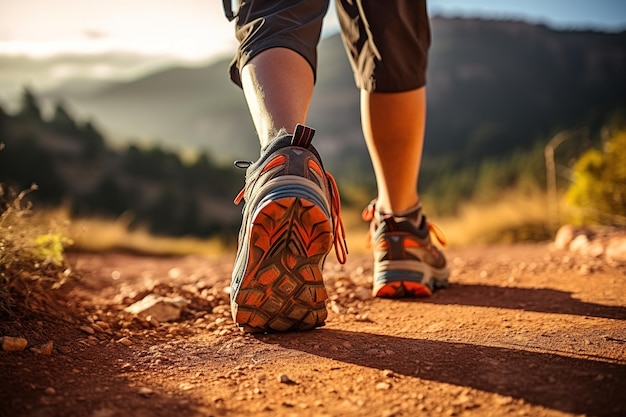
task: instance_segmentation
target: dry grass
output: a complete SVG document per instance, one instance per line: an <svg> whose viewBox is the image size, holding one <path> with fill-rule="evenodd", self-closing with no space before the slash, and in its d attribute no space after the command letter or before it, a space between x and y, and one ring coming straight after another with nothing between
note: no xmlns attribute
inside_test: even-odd
<svg viewBox="0 0 626 417"><path fill-rule="evenodd" d="M551 238L548 216L548 208L545 193L537 189L523 191L515 190L502 192L497 200L488 202L469 202L461 207L457 216L431 219L444 231L450 247L458 247L480 245L505 244L523 241L544 241Z"/></svg>
<svg viewBox="0 0 626 417"><path fill-rule="evenodd" d="M440 217L433 215L425 201L424 210L430 220L434 222L444 233L448 243L448 247L457 247L481 245L504 244L522 241L543 241L551 237L548 221L547 203L544 191L537 189L503 191L497 200L489 202L469 201L459 208L458 214L454 216ZM345 225L350 253L357 254L366 253L370 250L366 245L366 237L368 226L360 218L361 211L356 209L343 209L342 216Z"/></svg>
<svg viewBox="0 0 626 417"><path fill-rule="evenodd" d="M208 256L221 254L229 250L219 238L202 239L189 237L168 237L154 236L144 229L128 230L128 221L122 216L119 220L107 220L94 218L90 219L76 219L72 221L69 230L69 234L74 242L74 250L93 252L122 251L160 256L204 255Z"/></svg>
<svg viewBox="0 0 626 417"><path fill-rule="evenodd" d="M459 209L459 215L452 217L438 217L429 215L429 219L435 222L444 232L450 247L507 243L523 240L542 240L548 238L547 207L545 196L540 190L513 191L503 192L498 200L487 203L468 202ZM37 216L39 225L62 224L66 235L73 243L72 250L95 252L124 251L154 255L172 256L181 255L205 255L209 256L232 252L236 249L235 243L227 244L219 238L204 239L189 237L170 237L154 236L144 229L128 230L129 221L123 216L115 221L96 218L69 219L68 209L60 208L56 210L49 210ZM366 245L368 225L361 220L361 210L357 208L344 208L342 212L350 253L355 254L367 253L370 249ZM430 213L426 205L425 212ZM20 237L19 241L26 241Z"/></svg>
<svg viewBox="0 0 626 417"><path fill-rule="evenodd" d="M5 193L3 187L0 195L7 205L0 214L0 266L9 267L14 264L21 264L27 262L39 265L53 264L59 266L63 264L63 250L72 243L66 234L67 227L69 223L66 217L51 215L47 212L33 210L32 205L25 201L25 197L29 192L37 190L35 186L18 194Z"/></svg>
<svg viewBox="0 0 626 417"><path fill-rule="evenodd" d="M18 194L6 191L4 187L0 187L0 200L2 204L0 216L0 316L11 316L13 308L16 304L16 300L24 300L31 294L44 287L54 289L59 288L71 274L71 270L64 263L63 254L64 250L71 242L64 232L67 223L61 219L33 210L30 204L25 201L25 196L30 192L36 190L35 186Z"/></svg>

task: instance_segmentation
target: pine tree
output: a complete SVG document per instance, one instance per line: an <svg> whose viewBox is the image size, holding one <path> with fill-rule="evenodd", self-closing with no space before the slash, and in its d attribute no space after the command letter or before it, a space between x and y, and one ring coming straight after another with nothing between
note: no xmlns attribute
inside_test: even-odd
<svg viewBox="0 0 626 417"><path fill-rule="evenodd" d="M41 110L38 99L30 89L26 87L24 87L21 99L21 106L19 111L18 116L29 121L40 122L42 121L42 115Z"/></svg>

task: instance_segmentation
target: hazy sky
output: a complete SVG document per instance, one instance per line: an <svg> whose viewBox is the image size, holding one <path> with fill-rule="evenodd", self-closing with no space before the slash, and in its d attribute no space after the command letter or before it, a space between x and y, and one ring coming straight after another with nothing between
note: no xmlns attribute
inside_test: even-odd
<svg viewBox="0 0 626 417"><path fill-rule="evenodd" d="M192 61L199 61L230 53L234 47L232 24L226 21L222 12L222 2L218 0L56 0L0 0L0 54L22 54L40 56L47 56L62 52L96 53L106 51L124 51L151 54L165 54ZM482 16L496 18L519 18L560 28L596 28L613 30L626 29L626 0L432 0L429 4L430 12L448 15ZM331 32L337 26L332 9L326 21L326 33Z"/></svg>

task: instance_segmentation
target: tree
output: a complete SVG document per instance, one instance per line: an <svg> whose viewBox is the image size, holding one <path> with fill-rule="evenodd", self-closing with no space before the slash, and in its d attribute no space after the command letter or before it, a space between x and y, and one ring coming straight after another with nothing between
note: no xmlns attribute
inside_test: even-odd
<svg viewBox="0 0 626 417"><path fill-rule="evenodd" d="M25 87L22 94L21 101L21 106L19 116L27 120L32 121L41 122L42 118L41 109L37 98L29 89Z"/></svg>
<svg viewBox="0 0 626 417"><path fill-rule="evenodd" d="M0 104L0 152L2 149L2 143L4 143L5 139L5 128L6 124L7 114L2 106Z"/></svg>
<svg viewBox="0 0 626 417"><path fill-rule="evenodd" d="M566 196L567 201L576 209L574 222L584 224L605 224L626 226L626 130L622 130L613 135L605 144L601 150L595 149L590 150L581 156L574 166L574 174L575 180L568 190Z"/></svg>
<svg viewBox="0 0 626 417"><path fill-rule="evenodd" d="M105 149L105 140L103 136L90 120L81 127L80 132L80 136L83 142L83 155L88 159L92 159Z"/></svg>
<svg viewBox="0 0 626 417"><path fill-rule="evenodd" d="M54 158L43 148L39 145L36 137L31 134L26 134L17 140L7 144L0 153L0 182L15 186L16 189L21 190L29 188L33 184L37 184L39 190L32 196L40 201L53 204L59 204L65 194L66 187L55 166Z"/></svg>
<svg viewBox="0 0 626 417"><path fill-rule="evenodd" d="M64 104L61 102L57 102L51 122L52 126L58 131L62 133L71 134L76 134L77 130L77 124L73 118L65 108Z"/></svg>

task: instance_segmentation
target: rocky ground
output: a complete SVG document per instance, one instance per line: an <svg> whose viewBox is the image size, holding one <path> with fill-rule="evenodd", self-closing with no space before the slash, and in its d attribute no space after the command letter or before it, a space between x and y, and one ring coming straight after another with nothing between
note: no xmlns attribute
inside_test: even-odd
<svg viewBox="0 0 626 417"><path fill-rule="evenodd" d="M453 271L450 286L427 299L397 301L370 298L372 261L368 255L352 255L343 267L329 258L324 275L330 295L328 325L308 333L244 335L235 327L229 314L228 287L233 256L169 258L156 258L119 254L70 254L69 263L80 279L69 279L61 289L32 294L27 301L32 309L0 324L5 351L0 353L0 416L85 416L90 417L145 416L492 416L626 416L626 235L622 232L591 232L571 228L562 230L553 243L448 250L447 254Z"/></svg>

